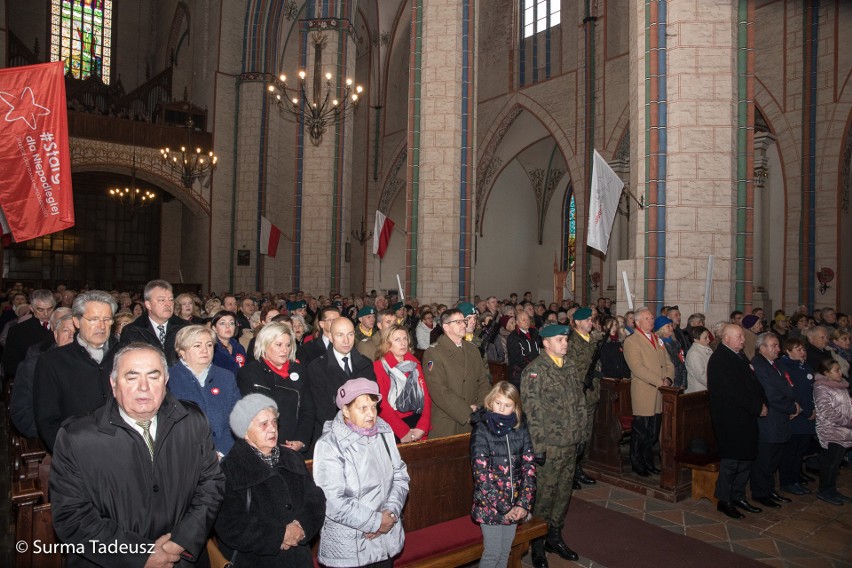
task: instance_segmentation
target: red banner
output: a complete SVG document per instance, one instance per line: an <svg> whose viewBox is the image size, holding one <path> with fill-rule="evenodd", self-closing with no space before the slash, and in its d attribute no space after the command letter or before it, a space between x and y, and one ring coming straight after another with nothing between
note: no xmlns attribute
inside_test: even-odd
<svg viewBox="0 0 852 568"><path fill-rule="evenodd" d="M0 69L0 207L5 215L4 233L11 232L16 242L20 242L66 229L74 225L74 216L63 62L54 62L30 66Z"/></svg>

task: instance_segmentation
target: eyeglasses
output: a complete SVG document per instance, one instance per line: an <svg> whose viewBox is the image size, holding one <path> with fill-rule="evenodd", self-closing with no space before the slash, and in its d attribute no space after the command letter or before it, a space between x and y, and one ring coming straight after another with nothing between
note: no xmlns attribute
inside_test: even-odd
<svg viewBox="0 0 852 568"><path fill-rule="evenodd" d="M448 321L443 325L459 324L459 323L467 325L466 324L466 320L464 319L459 319L457 320Z"/></svg>
<svg viewBox="0 0 852 568"><path fill-rule="evenodd" d="M94 318L90 318L82 317L81 319L85 320L91 325L98 325L99 323L108 326L112 324L114 320L114 317Z"/></svg>

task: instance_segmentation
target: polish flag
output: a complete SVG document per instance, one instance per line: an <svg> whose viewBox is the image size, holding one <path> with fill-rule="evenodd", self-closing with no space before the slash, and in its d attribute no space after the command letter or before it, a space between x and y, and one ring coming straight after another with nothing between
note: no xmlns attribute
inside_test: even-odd
<svg viewBox="0 0 852 568"><path fill-rule="evenodd" d="M387 250L392 231L394 226L394 222L385 216L382 212L377 210L375 221L373 241L373 254L383 258Z"/></svg>
<svg viewBox="0 0 852 568"><path fill-rule="evenodd" d="M281 234L281 231L266 218L261 215L260 253L275 258Z"/></svg>

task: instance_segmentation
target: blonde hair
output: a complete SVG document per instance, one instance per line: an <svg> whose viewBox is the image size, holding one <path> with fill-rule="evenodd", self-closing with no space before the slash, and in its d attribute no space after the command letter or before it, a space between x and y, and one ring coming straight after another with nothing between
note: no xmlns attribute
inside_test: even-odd
<svg viewBox="0 0 852 568"><path fill-rule="evenodd" d="M394 332L401 330L408 334L407 328L399 324L394 324L382 330L381 331L381 339L379 348L377 354L379 359L392 350L391 349L391 338ZM409 352L411 347L411 341L409 336Z"/></svg>
<svg viewBox="0 0 852 568"><path fill-rule="evenodd" d="M254 355L256 360L260 361L265 356L268 346L277 338L282 335L288 335L291 341L291 347L288 359L291 362L296 360L296 348L297 346L295 336L292 327L286 323L273 321L263 326L257 334L255 341Z"/></svg>
<svg viewBox="0 0 852 568"><path fill-rule="evenodd" d="M493 403L498 395L502 395L511 400L515 405L514 413L517 419L514 429L520 426L523 413L521 398L518 389L511 383L504 380L495 384L485 397L484 402L484 407L490 411Z"/></svg>
<svg viewBox="0 0 852 568"><path fill-rule="evenodd" d="M210 328L200 325L189 325L181 328L175 336L175 347L176 351L187 351L197 339L202 335L208 335L210 340L215 343L216 339L215 333Z"/></svg>

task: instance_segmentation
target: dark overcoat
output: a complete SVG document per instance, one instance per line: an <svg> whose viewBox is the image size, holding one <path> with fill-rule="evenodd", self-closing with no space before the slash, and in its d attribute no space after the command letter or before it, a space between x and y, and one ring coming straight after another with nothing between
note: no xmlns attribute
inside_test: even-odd
<svg viewBox="0 0 852 568"><path fill-rule="evenodd" d="M792 386L778 366L778 362L773 366L763 355L758 352L751 361L758 380L763 388L768 410L767 416L759 418L759 438L761 442L770 443L783 443L788 441L791 435L790 416L795 413L795 401Z"/></svg>
<svg viewBox="0 0 852 568"><path fill-rule="evenodd" d="M717 450L720 457L739 460L755 460L758 450L759 432L758 421L764 402L763 391L748 360L742 354L736 353L725 345L721 343L708 361L708 391L711 418L717 443Z"/></svg>

